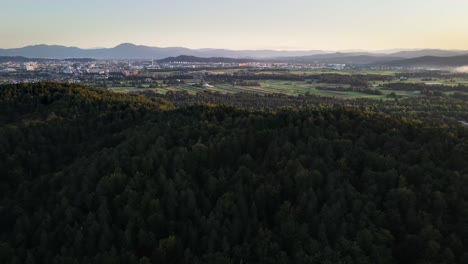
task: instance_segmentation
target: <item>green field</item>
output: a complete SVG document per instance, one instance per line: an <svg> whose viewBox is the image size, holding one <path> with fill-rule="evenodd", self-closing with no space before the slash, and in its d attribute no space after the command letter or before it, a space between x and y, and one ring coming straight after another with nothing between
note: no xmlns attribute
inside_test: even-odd
<svg viewBox="0 0 468 264"><path fill-rule="evenodd" d="M421 96L420 92L406 91L395 91L386 90L382 87L389 81L369 81L369 88L382 91L382 95L374 95L351 91L318 90L317 87L327 88L335 88L337 87L350 88L350 84L330 84L305 81L267 80L259 81L260 86L247 86L235 85L227 83L210 83L211 87L196 87L191 83L200 83L201 79L193 79L191 80L185 80L185 83L176 85L163 84L161 80L158 81L157 88L149 88L149 84L139 84L140 88L128 81L124 81L107 86L110 90L124 93L150 90L157 93L164 94L170 91L186 91L192 94L206 90L224 93L238 93L243 92L261 94L271 94L278 93L290 95L299 95L307 93L316 95L332 97L347 98L351 99L358 98L387 99L387 95L394 91L399 97L416 97ZM395 76L396 72L392 71L375 71L371 70L365 71L346 71L322 70L292 70L288 73L299 75L329 73L348 75L357 74L368 74L388 76ZM411 78L402 82L407 83L428 83L430 82L453 86L460 84L464 85L468 85L468 78L433 78L429 81L422 78ZM141 75L147 77L155 78L178 74L178 72L148 72ZM229 74L239 72L239 69L228 69L224 70L202 71L214 74ZM261 74L278 74L274 72L262 71ZM399 79L395 78L392 82L401 82ZM95 86L100 87L97 83Z"/></svg>
<svg viewBox="0 0 468 264"><path fill-rule="evenodd" d="M128 86L110 87L111 90L117 92L132 92L150 90L162 94L171 91L188 91L191 95L204 90L217 91L223 93L238 93L242 92L262 94L267 94L280 93L290 95L296 95L308 93L323 96L345 98L362 98L385 99L387 94L391 93L393 91L388 91L379 86L371 88L382 91L383 95L373 95L350 91L343 91L321 90L317 89L318 86L323 87L336 87L338 86L347 88L350 85L336 84L319 84L315 83L309 84L299 81L285 81L269 80L267 81L261 81L259 86L243 86L227 84L212 84L213 87L205 88L195 87L189 84L171 85L173 86L163 85L157 88L139 88ZM396 94L403 97L409 97L420 96L419 92L395 91Z"/></svg>

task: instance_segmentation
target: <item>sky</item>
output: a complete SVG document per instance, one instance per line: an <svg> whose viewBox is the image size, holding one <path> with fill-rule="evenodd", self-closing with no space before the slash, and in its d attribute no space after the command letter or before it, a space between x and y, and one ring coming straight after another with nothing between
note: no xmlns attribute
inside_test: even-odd
<svg viewBox="0 0 468 264"><path fill-rule="evenodd" d="M13 48L36 44L51 44L73 46L84 48L109 47L128 42L141 45L166 47L249 49L304 50L379 50L398 48L406 49L419 48L468 49L468 0L260 0L87 0L0 0L1 11L0 20L0 48Z"/></svg>

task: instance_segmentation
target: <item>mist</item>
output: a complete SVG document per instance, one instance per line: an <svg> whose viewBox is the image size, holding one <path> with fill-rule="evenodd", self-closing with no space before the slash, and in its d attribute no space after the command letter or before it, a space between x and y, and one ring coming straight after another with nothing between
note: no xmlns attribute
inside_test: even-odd
<svg viewBox="0 0 468 264"><path fill-rule="evenodd" d="M463 66L455 68L454 71L460 73L468 73L468 64L467 66Z"/></svg>

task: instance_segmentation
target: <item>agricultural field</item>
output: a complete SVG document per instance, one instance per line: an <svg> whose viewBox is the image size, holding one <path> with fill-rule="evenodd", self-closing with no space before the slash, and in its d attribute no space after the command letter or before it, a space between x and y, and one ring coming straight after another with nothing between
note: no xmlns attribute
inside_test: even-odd
<svg viewBox="0 0 468 264"><path fill-rule="evenodd" d="M353 99L356 98L364 98L385 99L392 91L385 90L381 87L372 87L372 89L380 90L384 95L373 95L350 91L343 91L321 90L317 89L318 86L331 88L339 86L342 87L349 87L349 85L337 84L317 84L319 83L308 84L305 82L268 80L260 82L260 86L243 86L227 84L211 84L212 87L202 88L193 86L189 84L169 85L162 85L157 88L148 88L148 86L143 86L146 88L138 88L129 86L121 87L110 87L109 89L115 92L122 92L126 93L144 90L151 90L158 93L163 94L170 91L186 91L192 94L205 90L215 91L223 93L237 93L242 92L262 94L269 94L278 93L290 95L296 95L308 93L323 96L345 98ZM399 96L404 97L409 97L420 96L419 92L399 91L394 92Z"/></svg>
<svg viewBox="0 0 468 264"><path fill-rule="evenodd" d="M446 79L442 78L438 79L439 78L433 78L432 80L428 81L423 79L425 78L411 78L409 79L401 82L412 83L424 83L435 84L450 85L452 86L460 84L464 85L468 85L468 79L466 78L456 78Z"/></svg>
<svg viewBox="0 0 468 264"><path fill-rule="evenodd" d="M180 72L152 72L142 73L141 78L151 78L153 81L149 83L124 80L119 82L107 83L105 87L112 91L122 93L136 92L150 90L156 93L163 94L173 91L187 91L190 95L206 90L230 94L238 93L273 94L278 93L295 96L308 93L308 94L349 99L362 98L367 98L380 100L392 99L387 96L393 93L397 97L402 98L423 96L420 91L392 90L388 90L384 87L390 83L404 83L445 85L447 86L468 85L468 77L464 76L448 78L431 78L411 77L402 81L396 77L398 73L393 71L376 71L372 70L364 71L307 70L292 70L288 72L262 71L257 72L264 77L260 80L254 80L252 85L223 80L205 80L201 77L196 76L214 76L218 75L233 76L238 73L245 74L246 70L233 69L209 70L192 73L193 79L175 80L172 76L178 76L188 73ZM275 78L282 74L308 76L324 74L325 75L330 74L346 76L345 78L349 78L352 76L361 76L372 75L386 77L386 81L378 80L372 80L368 81L368 89L375 91L379 94L371 94L360 91L351 91L351 84L343 83L329 83L321 82L307 78L304 80L283 80ZM445 95L450 95L454 92L444 92ZM93 86L99 87L103 84L93 84ZM247 72L255 76L256 72Z"/></svg>

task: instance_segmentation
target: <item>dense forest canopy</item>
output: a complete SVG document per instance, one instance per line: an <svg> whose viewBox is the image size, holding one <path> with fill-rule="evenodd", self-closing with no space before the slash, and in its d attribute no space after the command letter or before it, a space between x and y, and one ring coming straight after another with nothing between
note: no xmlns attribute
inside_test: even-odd
<svg viewBox="0 0 468 264"><path fill-rule="evenodd" d="M185 91L172 91L163 95L148 91L138 92L150 98L157 98L171 101L175 105L179 107L198 105L220 105L251 110L276 111L283 109L295 110L306 110L314 109L318 110L329 109L335 107L349 108L353 109L355 108L368 113L382 113L390 115L396 118L409 118L417 120L424 121L426 126L436 126L455 125L462 120L468 120L468 106L466 94L456 94L452 96L439 97L425 96L399 100L397 96L394 100L380 100L360 98L351 100L341 99L333 97L327 97L314 95L306 92L304 95L294 96L279 94L271 94L261 95L250 93L224 94L219 92L205 91L192 95Z"/></svg>
<svg viewBox="0 0 468 264"><path fill-rule="evenodd" d="M249 94L227 95L203 92L196 96L175 92L165 96L120 94L74 85L51 83L0 85L0 263L337 263L468 263L468 130L457 123L467 116L467 102L458 98L434 97L390 101L342 100L305 95L298 97L275 95L261 97Z"/></svg>

